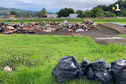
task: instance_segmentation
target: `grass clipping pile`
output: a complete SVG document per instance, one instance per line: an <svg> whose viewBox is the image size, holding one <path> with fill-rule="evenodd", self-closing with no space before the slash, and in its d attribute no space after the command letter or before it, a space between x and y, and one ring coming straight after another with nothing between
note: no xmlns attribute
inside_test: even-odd
<svg viewBox="0 0 126 84"><path fill-rule="evenodd" d="M104 59L96 60L96 61L92 63L88 60L86 60L84 59L80 64L78 63L77 62L75 58L71 56L66 56L62 58L61 59L55 67L52 72L52 75L54 75L56 80L59 82L61 82L67 80L71 80L77 78L93 80L99 81L103 84L111 84L113 82L116 84L126 84L126 60L121 60L115 61L111 63L111 67Z"/></svg>

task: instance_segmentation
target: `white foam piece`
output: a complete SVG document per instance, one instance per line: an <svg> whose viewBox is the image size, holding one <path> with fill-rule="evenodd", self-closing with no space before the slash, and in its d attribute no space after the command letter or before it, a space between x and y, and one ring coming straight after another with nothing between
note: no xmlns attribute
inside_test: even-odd
<svg viewBox="0 0 126 84"><path fill-rule="evenodd" d="M96 37L96 39L102 40L109 39L125 39L122 37L111 37L99 38Z"/></svg>

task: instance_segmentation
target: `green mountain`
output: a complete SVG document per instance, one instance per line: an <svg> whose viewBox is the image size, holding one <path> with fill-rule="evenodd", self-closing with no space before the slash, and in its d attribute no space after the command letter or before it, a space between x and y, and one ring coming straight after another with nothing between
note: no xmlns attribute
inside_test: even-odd
<svg viewBox="0 0 126 84"><path fill-rule="evenodd" d="M12 8L8 8L0 7L0 16L3 15L7 16L10 15L11 10L12 11L16 11L20 18L22 16L23 17L29 15L27 14L34 16L32 17L37 17L37 13L40 11L36 11L24 10ZM46 14L55 14L53 12L49 12Z"/></svg>
<svg viewBox="0 0 126 84"><path fill-rule="evenodd" d="M99 5L96 7L94 8L98 8L99 7L105 11L109 11L116 14L116 16L126 16L126 0L122 1L124 0L118 0L118 1L114 3L109 5L110 6L103 5ZM119 11L113 10L112 7L115 7L116 10L117 8L116 4L117 5L118 3L119 7L117 7L121 10Z"/></svg>
<svg viewBox="0 0 126 84"><path fill-rule="evenodd" d="M27 13L32 14L32 16L36 16L36 15L38 11L34 11L24 10L12 8L8 8L0 7L0 15L9 15L10 13L10 11L16 11L17 12L19 16L26 16L26 14L29 14Z"/></svg>

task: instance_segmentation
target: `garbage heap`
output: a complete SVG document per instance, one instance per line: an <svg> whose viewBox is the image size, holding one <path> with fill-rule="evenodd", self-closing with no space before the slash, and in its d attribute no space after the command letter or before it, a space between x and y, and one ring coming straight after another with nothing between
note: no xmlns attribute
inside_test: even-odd
<svg viewBox="0 0 126 84"><path fill-rule="evenodd" d="M126 84L126 60L123 60L123 59L112 62L111 61L111 65L108 64L104 59L96 60L96 61L91 63L90 61L85 59L84 61L83 59L81 63L78 63L76 59L72 56L66 56L62 58L61 59L58 63L54 68L52 72L52 75L54 75L56 80L59 82L62 82L68 80L72 80L77 78L93 80L99 81L103 84L112 84L110 83L114 82L114 84Z"/></svg>
<svg viewBox="0 0 126 84"><path fill-rule="evenodd" d="M88 31L92 29L95 29L96 27L93 20L84 20L86 21L82 21L84 22L80 24L78 23L68 23L69 25L69 30L67 31L72 31L81 32Z"/></svg>
<svg viewBox="0 0 126 84"><path fill-rule="evenodd" d="M22 25L21 23L21 25L13 23L6 24L2 23L0 23L0 32L7 34L16 33L30 33L32 34L38 32L48 32L59 31L64 30L62 31L77 32L82 32L90 30L96 28L94 24L92 23L95 23L91 20L82 21L84 22L80 24L79 23L75 23L67 22L67 21L66 19L63 23L59 23L55 21L54 21L51 23L43 21L38 23L39 22L36 22L26 23Z"/></svg>
<svg viewBox="0 0 126 84"><path fill-rule="evenodd" d="M7 26L3 23L0 23L0 32L4 32L4 30L6 27Z"/></svg>

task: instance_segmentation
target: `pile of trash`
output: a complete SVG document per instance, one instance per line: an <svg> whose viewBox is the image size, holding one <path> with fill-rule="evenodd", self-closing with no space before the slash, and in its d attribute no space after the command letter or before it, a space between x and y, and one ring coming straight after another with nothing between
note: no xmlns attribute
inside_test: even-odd
<svg viewBox="0 0 126 84"><path fill-rule="evenodd" d="M103 59L98 60L92 63L88 60L84 59L81 63L78 63L76 59L72 56L66 56L62 58L61 59L55 67L52 72L52 75L54 75L56 80L59 82L65 81L66 80L70 80L78 78L85 79L100 81L103 84L111 84L113 82L116 84L126 84L126 60L118 60L110 63L112 64L110 65Z"/></svg>
<svg viewBox="0 0 126 84"><path fill-rule="evenodd" d="M21 24L17 24L13 23L4 24L4 22L2 23L0 23L0 32L7 34L18 33L29 33L33 34L37 32L49 32L58 31L62 30L72 32L82 32L90 30L96 28L94 24L92 23L95 23L91 20L87 20L80 24L79 23L75 23L67 22L67 21L66 19L63 23L59 23L55 21L54 21L51 23L43 21L38 23L38 22L25 23L24 25L21 21ZM43 25L40 25L41 24Z"/></svg>
<svg viewBox="0 0 126 84"><path fill-rule="evenodd" d="M95 26L96 24L95 25L93 20L84 20L86 21L82 21L84 22L80 24L78 23L70 23L69 21L69 23L65 21L65 25L68 26L69 30L67 31L73 31L80 32L89 31L87 30L95 29L97 27Z"/></svg>

